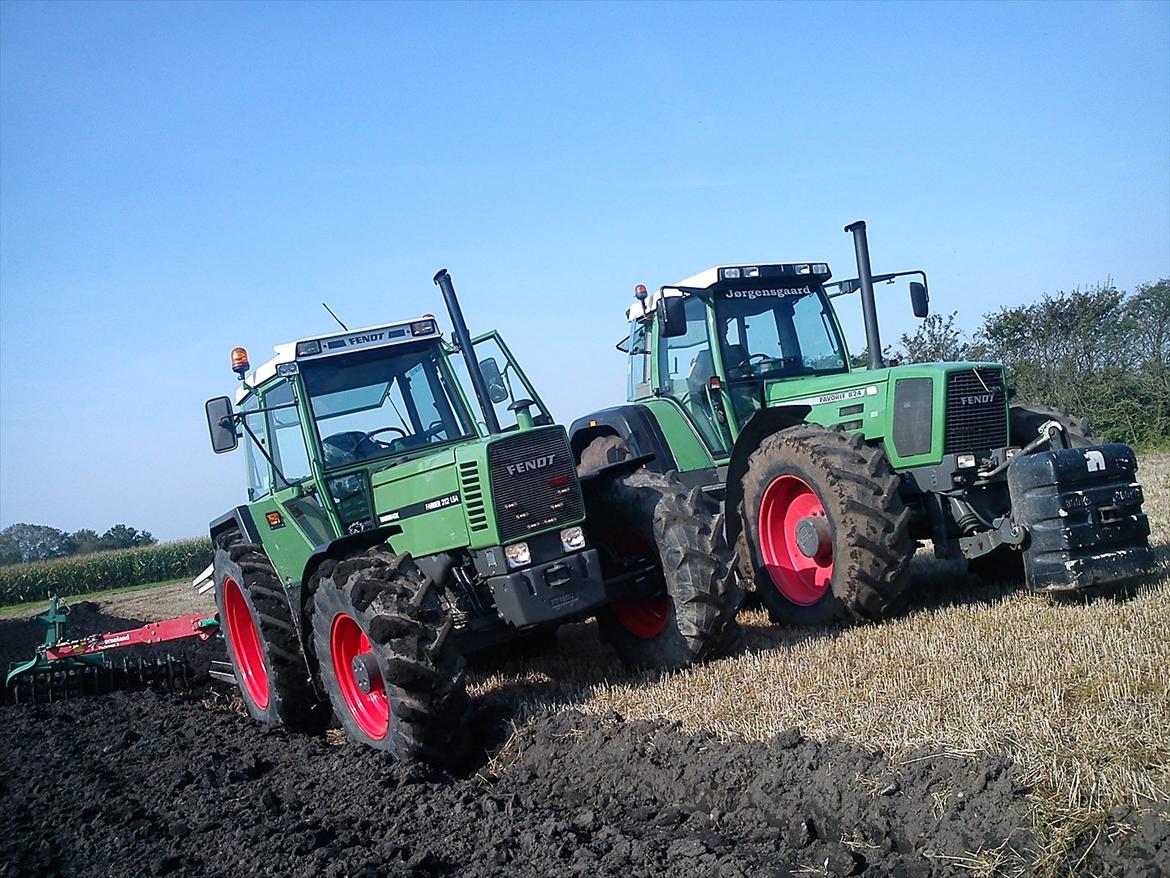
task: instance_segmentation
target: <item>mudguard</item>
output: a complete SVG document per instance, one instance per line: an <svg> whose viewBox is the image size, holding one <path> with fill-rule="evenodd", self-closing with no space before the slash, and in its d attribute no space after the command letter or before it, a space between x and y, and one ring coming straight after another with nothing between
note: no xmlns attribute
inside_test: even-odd
<svg viewBox="0 0 1170 878"><path fill-rule="evenodd" d="M569 431L571 447L575 459L579 461L581 453L588 444L598 437L612 435L623 439L633 456L637 458L647 458L646 467L654 471L666 472L676 468L675 458L660 426L650 410L643 405L631 404L601 410L577 419L571 425Z"/></svg>
<svg viewBox="0 0 1170 878"><path fill-rule="evenodd" d="M209 533L213 542L219 534L229 530L237 530L251 542L261 544L262 540L247 506L242 505L236 507L211 521L209 525Z"/></svg>

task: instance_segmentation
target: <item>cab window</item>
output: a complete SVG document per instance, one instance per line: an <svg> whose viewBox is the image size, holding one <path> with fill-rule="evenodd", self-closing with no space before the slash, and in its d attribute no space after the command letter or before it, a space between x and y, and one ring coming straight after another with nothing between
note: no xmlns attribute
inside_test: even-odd
<svg viewBox="0 0 1170 878"><path fill-rule="evenodd" d="M650 395L651 375L648 342L647 323L641 320L631 321L630 335L624 347L628 355L628 370L627 399L631 401Z"/></svg>
<svg viewBox="0 0 1170 878"><path fill-rule="evenodd" d="M278 469L275 475L279 489L311 478L311 471L298 411L294 404L293 384L286 381L264 394L265 408L288 406L268 412L268 433L272 438L272 453ZM285 478L283 483L279 482L281 474Z"/></svg>
<svg viewBox="0 0 1170 878"><path fill-rule="evenodd" d="M263 415L255 412L259 405L256 395L252 394L241 404L240 409L244 414L243 421L248 429L241 428L247 479L247 486L249 501L255 501L266 497L270 494L268 461L256 442L267 443L267 430Z"/></svg>
<svg viewBox="0 0 1170 878"><path fill-rule="evenodd" d="M711 404L709 381L716 374L707 329L705 305L699 298L687 298L684 308L687 329L684 335L660 340L660 354L659 367L661 388L679 402L706 443L713 451L726 448L723 432L716 420Z"/></svg>

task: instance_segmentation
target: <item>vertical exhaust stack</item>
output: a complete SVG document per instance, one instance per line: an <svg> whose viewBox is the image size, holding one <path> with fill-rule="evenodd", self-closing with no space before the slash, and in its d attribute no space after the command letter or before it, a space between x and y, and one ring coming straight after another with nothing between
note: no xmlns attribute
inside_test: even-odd
<svg viewBox="0 0 1170 878"><path fill-rule="evenodd" d="M456 341L463 354L474 390L481 407L489 433L496 434L502 432L478 361L475 356L470 335L450 275L446 269L440 269L433 278L434 283L440 287L451 320Z"/></svg>
<svg viewBox="0 0 1170 878"><path fill-rule="evenodd" d="M846 226L844 230L853 234L860 289L865 332L868 350L868 368L872 370L883 368L885 364L882 357L882 353L866 230L866 224L862 219Z"/></svg>

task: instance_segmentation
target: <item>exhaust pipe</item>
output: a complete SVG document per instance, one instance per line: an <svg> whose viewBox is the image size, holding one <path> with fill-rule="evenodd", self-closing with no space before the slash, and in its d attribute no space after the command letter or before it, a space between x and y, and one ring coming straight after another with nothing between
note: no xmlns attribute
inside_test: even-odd
<svg viewBox="0 0 1170 878"><path fill-rule="evenodd" d="M456 341L464 356L470 379L483 413L488 432L495 435L502 432L478 361L475 356L470 335L450 275L446 269L440 269L433 278L434 283L440 287L451 320Z"/></svg>
<svg viewBox="0 0 1170 878"><path fill-rule="evenodd" d="M865 222L860 220L846 226L844 230L853 234L863 314L865 332L868 350L868 366L870 370L884 368L875 300Z"/></svg>

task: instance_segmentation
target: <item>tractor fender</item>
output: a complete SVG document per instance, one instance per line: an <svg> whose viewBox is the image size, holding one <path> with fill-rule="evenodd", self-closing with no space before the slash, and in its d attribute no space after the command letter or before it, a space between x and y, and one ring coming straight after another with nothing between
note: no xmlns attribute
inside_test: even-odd
<svg viewBox="0 0 1170 878"><path fill-rule="evenodd" d="M645 465L648 469L659 472L666 472L676 468L675 459L658 421L646 406L631 404L604 409L577 419L571 424L569 431L571 447L575 460L579 461L582 452L594 439L604 436L618 436L624 441L634 458L647 458Z"/></svg>
<svg viewBox="0 0 1170 878"><path fill-rule="evenodd" d="M338 559L355 551L363 550L379 544L388 542L390 538L402 533L402 528L397 525L387 525L350 534L316 547L305 564L299 589L299 603L303 609L304 602L311 598L312 590L311 581L317 569L325 560Z"/></svg>
<svg viewBox="0 0 1170 878"><path fill-rule="evenodd" d="M742 528L740 507L743 496L743 478L747 471L750 456L767 436L805 422L812 408L805 405L788 405L760 409L745 423L733 448L727 469L724 507L726 536L729 545L734 545Z"/></svg>
<svg viewBox="0 0 1170 878"><path fill-rule="evenodd" d="M261 544L262 540L253 520L249 508L244 505L240 505L212 520L209 525L209 532L212 543L222 533L233 530L237 531L252 543Z"/></svg>

